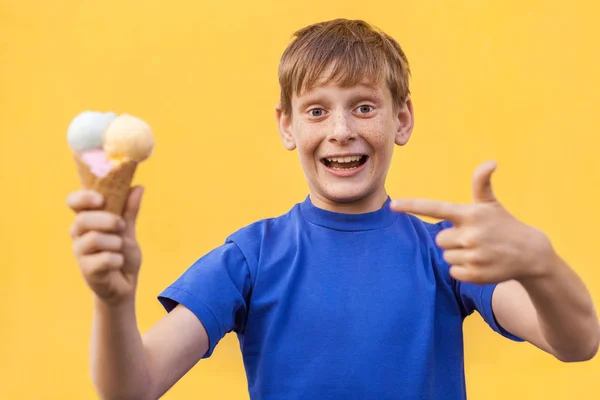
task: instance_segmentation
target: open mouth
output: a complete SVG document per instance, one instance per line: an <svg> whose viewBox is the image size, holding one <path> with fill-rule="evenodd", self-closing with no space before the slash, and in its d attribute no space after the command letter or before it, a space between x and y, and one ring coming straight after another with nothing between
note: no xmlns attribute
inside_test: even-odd
<svg viewBox="0 0 600 400"><path fill-rule="evenodd" d="M334 157L328 158L324 158L320 161L327 167L336 170L348 170L355 169L363 165L367 160L369 156L363 155L356 155L352 156Z"/></svg>

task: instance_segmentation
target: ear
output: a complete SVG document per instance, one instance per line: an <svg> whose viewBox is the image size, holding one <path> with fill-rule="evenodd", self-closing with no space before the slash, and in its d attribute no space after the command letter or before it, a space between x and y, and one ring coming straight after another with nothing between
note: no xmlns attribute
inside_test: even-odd
<svg viewBox="0 0 600 400"><path fill-rule="evenodd" d="M414 127L414 112L412 100L408 97L404 104L399 108L396 115L398 127L396 134L395 143L400 146L405 145L408 141L410 137Z"/></svg>
<svg viewBox="0 0 600 400"><path fill-rule="evenodd" d="M291 151L295 149L296 145L292 133L292 121L291 116L284 114L281 107L281 103L277 103L275 110L275 114L278 125L280 136L284 145L286 149Z"/></svg>

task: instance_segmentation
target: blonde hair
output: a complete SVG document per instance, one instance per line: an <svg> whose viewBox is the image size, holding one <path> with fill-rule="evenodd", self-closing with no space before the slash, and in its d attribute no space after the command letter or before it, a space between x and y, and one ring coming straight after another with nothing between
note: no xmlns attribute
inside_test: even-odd
<svg viewBox="0 0 600 400"><path fill-rule="evenodd" d="M303 91L312 89L330 67L331 71L325 83L334 82L343 87L349 87L357 84L366 78L378 83L384 77L391 93L394 105L399 108L409 97L409 80L410 72L408 60L400 46L393 38L362 20L335 19L310 25L298 31L293 35L293 39L282 55L279 66L279 80L281 92L280 102L283 114L291 115L291 100L293 95L300 95Z"/></svg>

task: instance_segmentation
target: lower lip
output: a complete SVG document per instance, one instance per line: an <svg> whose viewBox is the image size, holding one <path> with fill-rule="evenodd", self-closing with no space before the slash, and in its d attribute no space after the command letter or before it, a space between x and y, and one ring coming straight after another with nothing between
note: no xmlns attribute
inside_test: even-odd
<svg viewBox="0 0 600 400"><path fill-rule="evenodd" d="M328 167L322 162L319 163L324 167L326 171L333 175L337 177L351 177L356 175L366 168L367 162L368 164L370 160L370 156L365 162L365 163L358 167L351 169L335 169Z"/></svg>

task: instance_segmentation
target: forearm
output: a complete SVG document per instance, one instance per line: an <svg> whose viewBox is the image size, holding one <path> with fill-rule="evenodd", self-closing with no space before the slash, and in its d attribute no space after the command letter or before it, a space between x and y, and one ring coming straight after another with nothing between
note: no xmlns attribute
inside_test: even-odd
<svg viewBox="0 0 600 400"><path fill-rule="evenodd" d="M135 311L135 301L116 306L109 305L96 298L94 303L95 311L92 329L91 348L91 363L92 379L101 398L114 399L147 399L151 388L151 380L142 339L137 326Z"/></svg>
<svg viewBox="0 0 600 400"><path fill-rule="evenodd" d="M558 255L552 252L544 268L544 273L534 278L525 279L520 282L528 293L532 303L535 307L541 331L546 341L552 348L556 357L563 361L581 361L591 359L597 352L600 339L600 324L590 295L582 280Z"/></svg>

